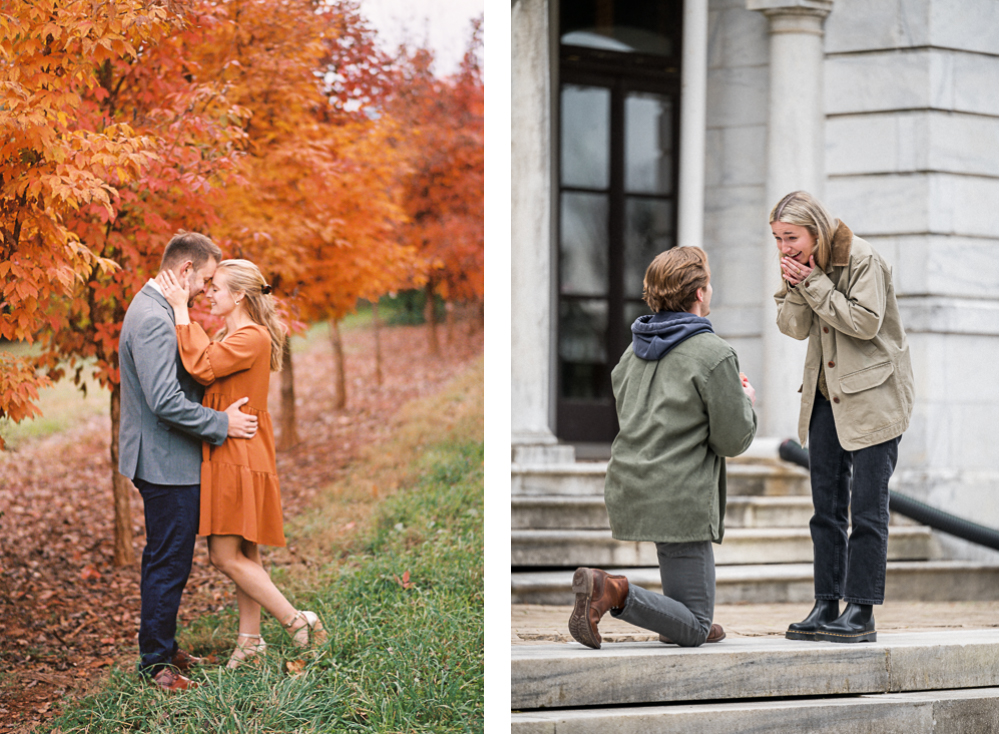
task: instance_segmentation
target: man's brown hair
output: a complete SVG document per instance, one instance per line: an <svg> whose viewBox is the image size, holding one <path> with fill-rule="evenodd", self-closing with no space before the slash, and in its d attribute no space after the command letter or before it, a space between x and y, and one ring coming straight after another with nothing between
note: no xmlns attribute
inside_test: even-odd
<svg viewBox="0 0 1000 734"><path fill-rule="evenodd" d="M710 277L707 254L699 247L676 247L659 254L648 267L643 282L643 299L654 313L662 311L687 312L697 299L697 289L707 287Z"/></svg>
<svg viewBox="0 0 1000 734"><path fill-rule="evenodd" d="M198 271L211 257L219 263L222 259L222 251L209 237L199 233L180 231L171 238L165 249L160 267L161 271L172 268L181 262L188 260L192 262L194 270Z"/></svg>

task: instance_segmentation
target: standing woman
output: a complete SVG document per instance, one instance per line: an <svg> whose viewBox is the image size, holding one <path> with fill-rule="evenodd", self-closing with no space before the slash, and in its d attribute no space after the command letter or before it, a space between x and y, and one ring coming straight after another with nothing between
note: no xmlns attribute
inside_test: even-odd
<svg viewBox="0 0 1000 734"><path fill-rule="evenodd" d="M272 423L267 409L269 373L280 369L286 327L277 319L271 289L256 266L247 260L226 260L220 263L206 292L212 314L225 318L225 325L212 342L198 323L191 323L188 312L189 290L166 270L156 279L174 310L179 349L184 366L196 381L207 386L203 402L208 408L226 403L233 394L250 397L244 410L257 416L259 429L251 439L227 439L220 447L203 443L199 535L207 535L211 563L236 583L239 614L239 639L227 667L233 668L267 648L260 634L261 606L279 620L290 634L295 645L302 647L325 640L323 626L315 613L296 610L273 584L261 561L257 545L285 546Z"/></svg>
<svg viewBox="0 0 1000 734"><path fill-rule="evenodd" d="M833 219L821 203L805 191L796 191L782 198L770 213L770 224L781 258L782 286L776 294L778 329L797 340L809 339L802 386L799 439L808 444L814 514L810 522L814 551L815 606L804 621L790 625L785 635L788 639L857 642L877 640L872 605L883 604L888 540L888 483L896 464L900 437L908 426L915 394L906 335L902 327L891 278L891 268L869 243L855 236L845 223ZM848 539L848 506L853 530ZM840 598L847 603L841 614Z"/></svg>

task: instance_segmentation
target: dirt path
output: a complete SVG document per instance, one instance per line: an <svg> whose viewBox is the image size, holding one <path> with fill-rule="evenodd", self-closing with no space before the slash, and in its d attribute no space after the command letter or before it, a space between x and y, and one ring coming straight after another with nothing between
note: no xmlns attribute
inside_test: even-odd
<svg viewBox="0 0 1000 734"><path fill-rule="evenodd" d="M109 444L110 418L104 415L47 438L25 441L15 450L0 455L0 734L28 732L52 716L62 696L80 697L96 686L112 664L133 668L139 655L136 640L139 617L139 563L123 568L111 567L112 533ZM426 331L418 326L382 329L383 387L375 390L372 332L360 329L344 332L348 401L346 410L333 411L332 349L322 337L294 359L300 445L277 455L285 519L301 513L328 484L339 478L363 445L380 442L388 433L389 418L405 402L431 394L483 353L483 332L460 323L452 344L444 344L445 329L441 329L442 357L428 357ZM200 540L179 615L182 623L235 603L230 583L209 565L204 540ZM133 545L138 559L145 544L141 496L133 490ZM279 378L272 378L270 407L276 415L279 408Z"/></svg>

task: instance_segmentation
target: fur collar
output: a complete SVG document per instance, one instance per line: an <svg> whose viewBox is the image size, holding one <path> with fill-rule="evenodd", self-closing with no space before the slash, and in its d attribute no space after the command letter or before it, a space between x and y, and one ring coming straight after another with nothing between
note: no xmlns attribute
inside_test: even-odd
<svg viewBox="0 0 1000 734"><path fill-rule="evenodd" d="M831 266L838 267L843 267L848 265L853 237L853 233L847 225L838 220L838 225L835 231L831 245Z"/></svg>

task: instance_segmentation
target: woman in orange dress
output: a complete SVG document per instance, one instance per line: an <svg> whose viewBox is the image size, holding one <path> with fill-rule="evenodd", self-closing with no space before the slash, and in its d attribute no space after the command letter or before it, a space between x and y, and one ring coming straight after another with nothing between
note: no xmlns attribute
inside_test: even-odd
<svg viewBox="0 0 1000 734"><path fill-rule="evenodd" d="M174 311L179 348L184 367L199 383L207 386L202 404L219 410L230 404L232 395L250 398L243 410L258 417L258 430L251 439L228 438L221 446L203 445L199 535L207 535L211 563L236 583L239 614L239 639L228 665L231 669L267 648L259 632L262 606L283 624L298 647L325 640L323 626L315 613L296 610L273 584L261 561L257 545L286 546L275 457L273 426L267 409L269 373L280 369L286 329L276 316L271 290L255 264L245 260L226 260L220 263L206 292L212 314L223 317L226 325L211 341L199 324L191 322L188 311L189 294L186 284L179 283L168 270L156 279Z"/></svg>

